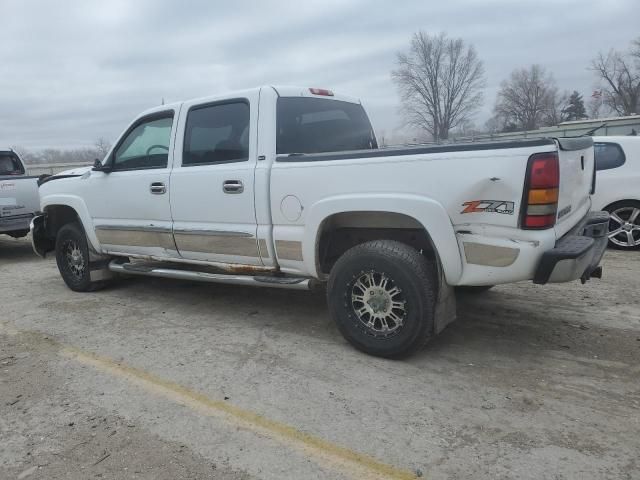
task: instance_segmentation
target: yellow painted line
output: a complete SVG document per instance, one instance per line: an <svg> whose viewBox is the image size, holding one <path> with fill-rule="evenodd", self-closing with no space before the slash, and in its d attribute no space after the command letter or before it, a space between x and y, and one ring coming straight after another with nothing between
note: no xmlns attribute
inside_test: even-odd
<svg viewBox="0 0 640 480"><path fill-rule="evenodd" d="M125 379L157 395L162 396L206 415L221 417L230 422L275 440L291 448L302 451L307 455L316 459L319 465L330 467L358 480L407 480L417 478L414 472L383 463L374 458L299 430L289 425L269 419L260 414L237 407L224 400L216 400L178 384L147 372L77 348L63 345L48 337L46 341L58 346L62 355L103 372ZM19 332L4 323L4 333L14 334ZM44 337L41 332L20 331L19 333L38 334Z"/></svg>

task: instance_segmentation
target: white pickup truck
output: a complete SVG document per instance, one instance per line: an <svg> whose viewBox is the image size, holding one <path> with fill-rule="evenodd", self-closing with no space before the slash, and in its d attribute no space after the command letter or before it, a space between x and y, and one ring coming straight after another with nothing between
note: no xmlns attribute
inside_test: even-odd
<svg viewBox="0 0 640 480"><path fill-rule="evenodd" d="M608 214L601 212L590 213L590 195L595 185L592 138L535 139L503 143L465 144L379 149L370 123L360 101L322 89L271 86L162 106L144 112L129 125L106 158L93 167L64 172L40 181L41 215L32 220L33 248L40 256L55 250L58 266L65 283L75 291L94 290L116 273L120 273L305 290L326 283L330 312L347 341L369 354L391 357L403 356L419 348L455 317L454 287L485 289L492 285L527 280L539 283L572 281L601 275L599 263L607 243Z"/></svg>
<svg viewBox="0 0 640 480"><path fill-rule="evenodd" d="M30 222L36 212L40 207L37 177L27 175L24 165L19 157L13 150L0 148L0 234L5 234L17 238L26 236L29 232Z"/></svg>

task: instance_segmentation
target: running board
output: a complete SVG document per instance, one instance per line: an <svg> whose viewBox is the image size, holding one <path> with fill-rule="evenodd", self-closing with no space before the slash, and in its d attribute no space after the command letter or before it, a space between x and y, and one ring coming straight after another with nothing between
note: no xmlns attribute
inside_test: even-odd
<svg viewBox="0 0 640 480"><path fill-rule="evenodd" d="M108 269L113 272L118 273L176 279L249 286L302 290L310 290L314 283L313 279L296 277L282 277L242 275L220 274L160 267L141 264L123 263L113 260L108 264Z"/></svg>

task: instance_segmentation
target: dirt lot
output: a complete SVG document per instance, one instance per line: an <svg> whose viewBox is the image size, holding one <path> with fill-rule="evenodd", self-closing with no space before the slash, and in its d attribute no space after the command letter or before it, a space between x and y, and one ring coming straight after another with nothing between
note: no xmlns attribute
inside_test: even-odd
<svg viewBox="0 0 640 480"><path fill-rule="evenodd" d="M499 287L481 296L459 298L459 319L421 353L406 361L389 361L362 355L348 346L330 322L322 294L221 286L142 278L125 280L106 290L90 294L75 294L64 286L53 261L34 257L27 242L2 238L0 250L0 478L286 479L369 478L640 479L640 253L606 252L604 280L543 287L527 284Z"/></svg>

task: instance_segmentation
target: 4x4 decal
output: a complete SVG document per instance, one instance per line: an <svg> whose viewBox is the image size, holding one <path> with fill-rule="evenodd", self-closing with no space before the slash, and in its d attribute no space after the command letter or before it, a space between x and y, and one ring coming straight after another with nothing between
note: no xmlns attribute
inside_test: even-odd
<svg viewBox="0 0 640 480"><path fill-rule="evenodd" d="M470 201L463 203L466 208L460 212L461 214L472 213L495 213L512 215L514 212L514 202L498 200L477 200L473 201Z"/></svg>

